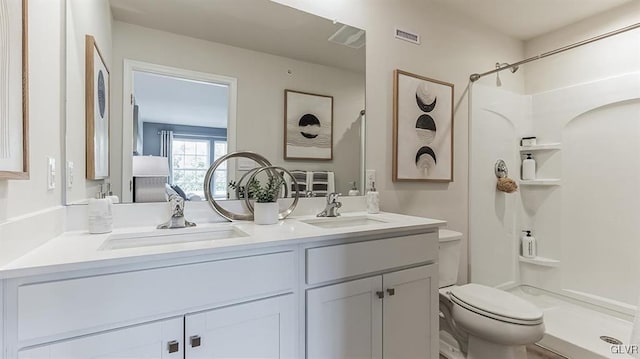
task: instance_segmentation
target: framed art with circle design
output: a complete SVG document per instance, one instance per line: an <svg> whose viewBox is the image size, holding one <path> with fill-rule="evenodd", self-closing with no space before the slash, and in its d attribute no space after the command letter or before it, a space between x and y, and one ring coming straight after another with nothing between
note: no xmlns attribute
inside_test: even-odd
<svg viewBox="0 0 640 359"><path fill-rule="evenodd" d="M13 179L24 180L29 179L29 129L28 48L28 0L1 0L0 5L0 179Z"/></svg>
<svg viewBox="0 0 640 359"><path fill-rule="evenodd" d="M284 160L296 160L300 159L311 160L331 160L333 145L333 97L291 90L285 90L284 113Z"/></svg>
<svg viewBox="0 0 640 359"><path fill-rule="evenodd" d="M393 106L393 181L453 182L453 107L454 85L449 83L414 74L400 70L394 70Z"/></svg>
<svg viewBox="0 0 640 359"><path fill-rule="evenodd" d="M86 128L86 178L92 180L104 179L109 177L109 132L110 80L108 69L93 36L86 34L85 41L85 106Z"/></svg>

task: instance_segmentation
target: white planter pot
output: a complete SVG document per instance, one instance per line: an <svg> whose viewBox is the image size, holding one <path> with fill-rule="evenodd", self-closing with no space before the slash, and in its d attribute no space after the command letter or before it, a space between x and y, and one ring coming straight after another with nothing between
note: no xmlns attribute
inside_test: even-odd
<svg viewBox="0 0 640 359"><path fill-rule="evenodd" d="M267 203L259 203L255 202L254 205L254 222L257 224L265 225L278 223L279 207L277 202Z"/></svg>

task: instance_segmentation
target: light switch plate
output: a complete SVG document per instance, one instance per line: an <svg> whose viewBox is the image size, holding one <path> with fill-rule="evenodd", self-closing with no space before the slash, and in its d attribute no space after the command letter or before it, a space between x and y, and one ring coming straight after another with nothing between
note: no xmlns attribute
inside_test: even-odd
<svg viewBox="0 0 640 359"><path fill-rule="evenodd" d="M365 193L369 190L375 186L373 185L377 182L376 179L376 170L367 169L366 172L366 182Z"/></svg>
<svg viewBox="0 0 640 359"><path fill-rule="evenodd" d="M55 158L48 157L47 178L47 189L50 190L54 190L55 188L56 176L56 171Z"/></svg>
<svg viewBox="0 0 640 359"><path fill-rule="evenodd" d="M68 161L67 164L67 169L66 178L67 188L72 188L74 179L74 164L72 161Z"/></svg>

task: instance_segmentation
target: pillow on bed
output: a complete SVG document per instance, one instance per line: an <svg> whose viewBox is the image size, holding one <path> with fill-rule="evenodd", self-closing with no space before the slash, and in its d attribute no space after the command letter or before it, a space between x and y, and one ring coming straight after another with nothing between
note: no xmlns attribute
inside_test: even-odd
<svg viewBox="0 0 640 359"><path fill-rule="evenodd" d="M171 188L181 197L185 200L187 200L187 197L184 191L177 185L172 185Z"/></svg>

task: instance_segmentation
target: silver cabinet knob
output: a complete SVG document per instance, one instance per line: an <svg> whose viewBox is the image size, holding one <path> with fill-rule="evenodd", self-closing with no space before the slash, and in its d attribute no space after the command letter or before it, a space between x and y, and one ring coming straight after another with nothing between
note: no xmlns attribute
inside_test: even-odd
<svg viewBox="0 0 640 359"><path fill-rule="evenodd" d="M201 337L197 335L190 337L190 343L191 347L199 347L201 344Z"/></svg>
<svg viewBox="0 0 640 359"><path fill-rule="evenodd" d="M170 353L174 353L179 351L179 342L175 340L168 342L168 352Z"/></svg>

